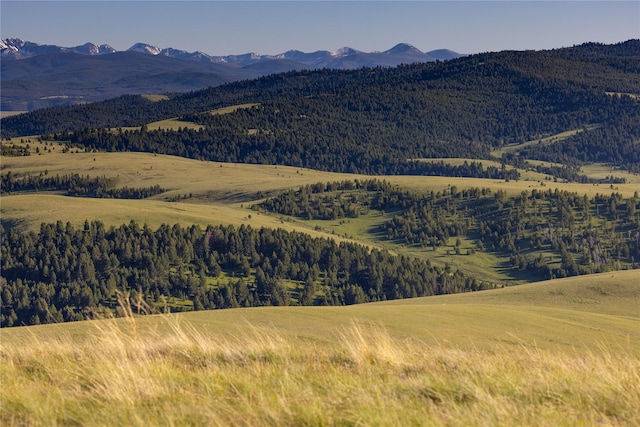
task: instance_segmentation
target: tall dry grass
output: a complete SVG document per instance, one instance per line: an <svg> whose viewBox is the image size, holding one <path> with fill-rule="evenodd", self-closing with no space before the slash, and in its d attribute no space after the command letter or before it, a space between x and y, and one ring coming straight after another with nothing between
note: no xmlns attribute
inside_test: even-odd
<svg viewBox="0 0 640 427"><path fill-rule="evenodd" d="M3 342L0 353L1 390L0 425L249 425L418 425L477 426L640 425L640 357L628 349L601 346L589 352L559 352L524 346L466 350L430 345L414 339L393 337L381 326L356 322L337 333L331 342L316 341L246 324L237 335L194 328L175 316L163 315L163 327L141 326L129 310L125 319L108 319L93 322L96 332L92 338L77 342L69 337L31 339L28 343Z"/></svg>

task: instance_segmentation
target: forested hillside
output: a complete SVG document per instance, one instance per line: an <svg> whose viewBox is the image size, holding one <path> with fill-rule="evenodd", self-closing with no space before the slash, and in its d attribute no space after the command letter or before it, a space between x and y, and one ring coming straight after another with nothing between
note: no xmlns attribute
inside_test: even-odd
<svg viewBox="0 0 640 427"><path fill-rule="evenodd" d="M253 208L293 216L307 220L332 220L365 216L372 210L390 213L391 217L378 224L376 230L381 239L405 245L432 249L455 242L455 247L449 250L460 256L471 255L474 251L501 253L509 257L512 273L521 271L538 280L628 268L640 268L640 197L637 192L633 197L625 198L616 192L591 198L568 192L537 189L523 192L517 197L510 197L503 191L480 188L458 190L454 185L445 191L422 194L411 192L376 179L364 181L348 181L306 186L263 201ZM461 238L474 242L473 248L461 250Z"/></svg>
<svg viewBox="0 0 640 427"><path fill-rule="evenodd" d="M458 272L438 268L414 258L401 257L355 244L337 243L333 240L313 238L306 234L243 226L239 227L211 226L206 229L164 225L155 231L135 223L107 229L101 222L87 222L78 230L68 223L42 224L39 233L22 233L11 230L2 237L2 270L0 299L2 327L79 320L106 313L117 306L117 292L129 292L161 310L165 304L173 311L270 305L340 305L475 290L491 286Z"/></svg>
<svg viewBox="0 0 640 427"><path fill-rule="evenodd" d="M589 131L543 147L529 146L522 156L568 164L595 161L611 163L635 171L639 171L640 107L640 39L614 45L587 44L571 48L543 51L485 53L443 62L349 71L324 70L293 72L235 83L154 102L133 95L86 106L43 110L2 120L2 135L7 136L47 133L76 145L103 150L151 151L209 160L293 165L325 170L370 173L423 173L406 159L427 157L458 157L489 158L491 148L534 140L569 130L590 127ZM117 131L122 126L139 126L167 117L179 117L206 126L201 130L180 129L175 131L148 129ZM212 109L241 103L259 103L256 107L222 115L206 114Z"/></svg>

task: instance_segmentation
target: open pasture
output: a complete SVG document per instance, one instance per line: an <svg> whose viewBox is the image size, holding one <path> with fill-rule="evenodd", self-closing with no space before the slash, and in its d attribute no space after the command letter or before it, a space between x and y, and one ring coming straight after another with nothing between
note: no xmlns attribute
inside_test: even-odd
<svg viewBox="0 0 640 427"><path fill-rule="evenodd" d="M149 130L178 130L179 128L186 129L200 130L204 126L188 121L181 120L177 117L171 118L148 123L146 125ZM240 104L216 109L202 113L203 114L220 115L232 113L239 109L248 108L259 105L255 103L247 103L245 104ZM160 95L145 95L144 97L152 101L157 102L168 98L164 98ZM121 130L139 130L141 127L122 127Z"/></svg>
<svg viewBox="0 0 640 427"><path fill-rule="evenodd" d="M342 241L351 240L317 230L310 227L281 220L277 217L259 214L247 208L223 204L183 203L168 202L156 200L137 200L78 198L47 194L31 195L3 196L2 201L2 224L6 228L37 231L41 223L61 221L79 227L87 220L99 220L107 226L127 224L132 220L139 224L147 224L151 229L156 229L163 224L198 225L204 228L211 224L218 224L239 226L243 224L256 228L264 227L271 228L279 228L289 231L301 231L316 237L324 237Z"/></svg>
<svg viewBox="0 0 640 427"><path fill-rule="evenodd" d="M156 94L143 94L142 97L150 101L155 102L163 101L171 99L166 95Z"/></svg>
<svg viewBox="0 0 640 427"><path fill-rule="evenodd" d="M254 327L274 329L287 336L321 342L335 339L339 332L354 323L382 327L394 336L420 340L435 345L445 345L460 348L490 348L497 345L532 348L537 347L565 350L595 348L607 344L632 350L640 355L640 272L636 270L627 270L539 282L484 291L396 300L347 306L317 307L261 307L202 311L163 315L152 315L136 318L136 325L142 330L149 328L165 331L172 322L187 323L203 333L215 333L225 337L249 334ZM69 323L1 329L0 336L5 342L21 342L33 338L54 340L65 334L84 341L96 333L100 322L83 321Z"/></svg>
<svg viewBox="0 0 640 427"><path fill-rule="evenodd" d="M196 124L192 122L179 120L178 118L172 118L154 122L147 124L147 128L150 130L169 130L188 129L199 130L203 128L203 126ZM126 128L129 129L140 129L138 128Z"/></svg>
<svg viewBox="0 0 640 427"><path fill-rule="evenodd" d="M10 117L11 116L28 112L26 111L0 111L0 118Z"/></svg>
<svg viewBox="0 0 640 427"><path fill-rule="evenodd" d="M520 284L536 279L512 268L508 254L476 250L476 240L463 238L460 248L455 248L455 238L435 249L388 240L379 234L378 225L393 218L394 212L379 212L350 219L329 221L306 221L281 215L252 211L251 206L280 192L315 183L371 178L370 176L324 172L284 166L219 163L146 153L120 153L62 152L62 147L54 144L52 152L24 157L3 157L2 173L38 175L45 172L50 176L73 174L84 176L114 178L116 187L142 188L158 185L167 191L143 200L76 198L50 192L3 195L0 209L3 227L7 228L38 230L42 222L69 221L78 228L87 220L99 220L108 226L126 224L132 220L155 229L163 223L187 225L196 224L205 227L210 224L250 225L255 228L266 227L300 231L311 235L358 242L366 246L386 249L396 254L409 255L429 260L436 265L460 270L481 280L502 284ZM510 195L518 195L524 191L557 189L589 195L619 193L626 197L632 197L639 189L637 183L617 184L613 187L603 184L558 183L551 181L498 180L490 179L413 176L382 176L378 177L415 193L438 192L455 185L459 190L466 188L489 188L493 191L503 190ZM552 256L546 262L555 268L560 265L560 259Z"/></svg>
<svg viewBox="0 0 640 427"><path fill-rule="evenodd" d="M153 185L157 184L174 192L196 193L200 196L210 193L209 199L245 199L259 190L263 193L295 188L301 185L324 182L360 179L371 179L368 175L326 172L287 166L236 164L193 160L174 156L127 152L117 153L90 153L74 149L62 154L63 145L53 144L51 152L24 157L3 157L2 172L37 174L46 170L51 174L66 174L77 173L83 175L117 177L121 186ZM513 196L525 191L557 189L592 196L617 192L626 197L631 197L638 188L636 181L615 185L612 190L609 185L597 184L566 183L540 180L506 180L455 177L390 175L375 177L414 191L441 191L452 186L462 188L489 188L493 191L503 190ZM22 139L33 150L38 144L36 137ZM176 194L170 193L164 196L171 196Z"/></svg>
<svg viewBox="0 0 640 427"><path fill-rule="evenodd" d="M581 167L581 173L582 173L591 178L601 179L605 179L610 176L613 176L617 178L624 178L627 184L635 184L640 192L640 174L636 174L623 170L602 164L594 163L596 164L585 165ZM614 183L614 187L618 185Z"/></svg>

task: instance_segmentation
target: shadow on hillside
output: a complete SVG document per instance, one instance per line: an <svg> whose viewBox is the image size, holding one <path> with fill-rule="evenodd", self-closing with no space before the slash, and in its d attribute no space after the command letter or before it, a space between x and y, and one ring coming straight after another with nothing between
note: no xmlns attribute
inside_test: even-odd
<svg viewBox="0 0 640 427"><path fill-rule="evenodd" d="M2 233L7 233L11 230L20 231L24 231L28 228L27 225L27 221L23 220L15 219L11 218L7 219L3 218L0 218L0 224L2 227Z"/></svg>
<svg viewBox="0 0 640 427"><path fill-rule="evenodd" d="M535 282L545 280L545 279L531 274L530 272L520 270L514 267L509 260L503 261L498 264L496 270L507 277L506 281L505 285L510 285L510 281L518 281Z"/></svg>

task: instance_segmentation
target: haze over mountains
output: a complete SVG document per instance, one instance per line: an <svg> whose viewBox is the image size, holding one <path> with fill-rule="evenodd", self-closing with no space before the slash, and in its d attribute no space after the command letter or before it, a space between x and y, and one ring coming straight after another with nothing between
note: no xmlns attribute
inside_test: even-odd
<svg viewBox="0 0 640 427"><path fill-rule="evenodd" d="M450 60L464 55L445 49L423 52L411 45L402 43L382 52L364 52L347 47L332 51L321 50L309 53L293 50L275 55L262 55L254 53L222 56L212 56L202 52L192 52L171 48L161 48L143 43L136 43L126 51L117 51L107 44L99 45L88 43L74 47L63 47L52 45L43 45L14 38L0 40L2 64L2 97L1 110L6 111L21 111L54 106L98 101L125 94L184 92L234 81L254 78L270 74L295 70L328 68L335 69L352 69L364 67L391 67L403 64Z"/></svg>

